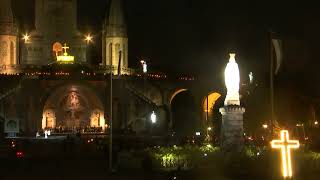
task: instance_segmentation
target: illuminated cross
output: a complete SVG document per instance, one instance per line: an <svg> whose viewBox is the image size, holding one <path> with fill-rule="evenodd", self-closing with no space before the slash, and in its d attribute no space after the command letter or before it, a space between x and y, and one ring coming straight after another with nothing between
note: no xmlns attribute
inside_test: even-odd
<svg viewBox="0 0 320 180"><path fill-rule="evenodd" d="M70 48L68 47L67 46L65 42L64 45L62 48L64 51L64 56L67 56L68 55L67 50L68 49Z"/></svg>
<svg viewBox="0 0 320 180"><path fill-rule="evenodd" d="M281 133L281 139L279 140L272 140L271 143L272 148L274 148L281 149L282 163L282 172L284 177L290 177L292 176L292 172L291 159L290 150L293 149L299 148L299 141L297 140L289 140L289 134L287 130L282 130Z"/></svg>

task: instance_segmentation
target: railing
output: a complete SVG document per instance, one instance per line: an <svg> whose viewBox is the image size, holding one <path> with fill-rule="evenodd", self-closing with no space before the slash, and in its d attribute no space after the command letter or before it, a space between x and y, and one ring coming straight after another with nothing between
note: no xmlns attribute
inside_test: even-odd
<svg viewBox="0 0 320 180"><path fill-rule="evenodd" d="M151 104L153 106L157 107L157 104L153 102L150 98L145 95L137 90L135 90L137 89L129 85L126 85L125 87L134 94L149 104Z"/></svg>
<svg viewBox="0 0 320 180"><path fill-rule="evenodd" d="M20 82L18 86L11 89L0 95L0 101L3 99L16 91L21 88L21 85Z"/></svg>
<svg viewBox="0 0 320 180"><path fill-rule="evenodd" d="M112 70L113 74L118 74L118 66L112 66L112 67L109 65L102 65L98 66L98 71L102 71L106 73L110 73ZM131 68L127 68L121 67L120 70L121 74L133 75L135 72L135 70Z"/></svg>

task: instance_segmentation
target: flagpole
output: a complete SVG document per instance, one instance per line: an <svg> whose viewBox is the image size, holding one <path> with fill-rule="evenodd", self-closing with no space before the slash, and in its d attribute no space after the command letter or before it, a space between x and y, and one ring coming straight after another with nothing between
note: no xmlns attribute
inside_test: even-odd
<svg viewBox="0 0 320 180"><path fill-rule="evenodd" d="M111 173L112 171L112 154L113 136L113 119L112 115L113 107L113 89L112 85L113 75L113 63L112 54L111 55L110 70L110 120L109 125L110 125L109 142L109 169ZM111 52L112 53L112 49ZM112 45L111 46L112 48Z"/></svg>
<svg viewBox="0 0 320 180"><path fill-rule="evenodd" d="M271 113L270 124L270 128L271 138L273 137L274 121L274 57L272 41L272 31L269 31L269 36L270 60L270 107Z"/></svg>

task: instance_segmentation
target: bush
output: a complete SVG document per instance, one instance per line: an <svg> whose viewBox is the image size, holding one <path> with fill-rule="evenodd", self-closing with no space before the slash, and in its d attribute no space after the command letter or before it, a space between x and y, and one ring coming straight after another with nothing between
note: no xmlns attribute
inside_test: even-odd
<svg viewBox="0 0 320 180"><path fill-rule="evenodd" d="M197 166L204 156L208 156L213 153L219 151L219 148L215 147L214 147L210 144L206 144L200 147L187 145L182 147L174 145L175 146L169 147L159 147L159 146L148 150L153 160L155 167L164 170L168 171L169 170L174 170L178 168L179 167L183 170L187 170Z"/></svg>

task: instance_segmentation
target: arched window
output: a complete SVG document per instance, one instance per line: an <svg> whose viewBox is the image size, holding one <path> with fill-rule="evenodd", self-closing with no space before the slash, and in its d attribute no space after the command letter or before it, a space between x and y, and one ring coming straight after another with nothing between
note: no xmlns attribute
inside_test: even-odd
<svg viewBox="0 0 320 180"><path fill-rule="evenodd" d="M15 54L15 49L14 51L15 47L14 49L14 44L11 40L10 47L10 64L15 64L15 56L14 58Z"/></svg>
<svg viewBox="0 0 320 180"><path fill-rule="evenodd" d="M123 61L123 66L126 67L128 66L127 63L126 59L127 61L126 54L127 56L126 51L126 46L124 45L123 44L122 53L123 59L122 57Z"/></svg>
<svg viewBox="0 0 320 180"><path fill-rule="evenodd" d="M113 64L112 63L112 43L110 43L109 46L109 65Z"/></svg>
<svg viewBox="0 0 320 180"><path fill-rule="evenodd" d="M121 48L120 50L120 45L118 42L115 46L115 55L116 59L115 57L116 65L117 67L119 63L119 59ZM120 68L121 66L121 65L123 62L122 63L123 58L122 56L120 62L121 60Z"/></svg>

